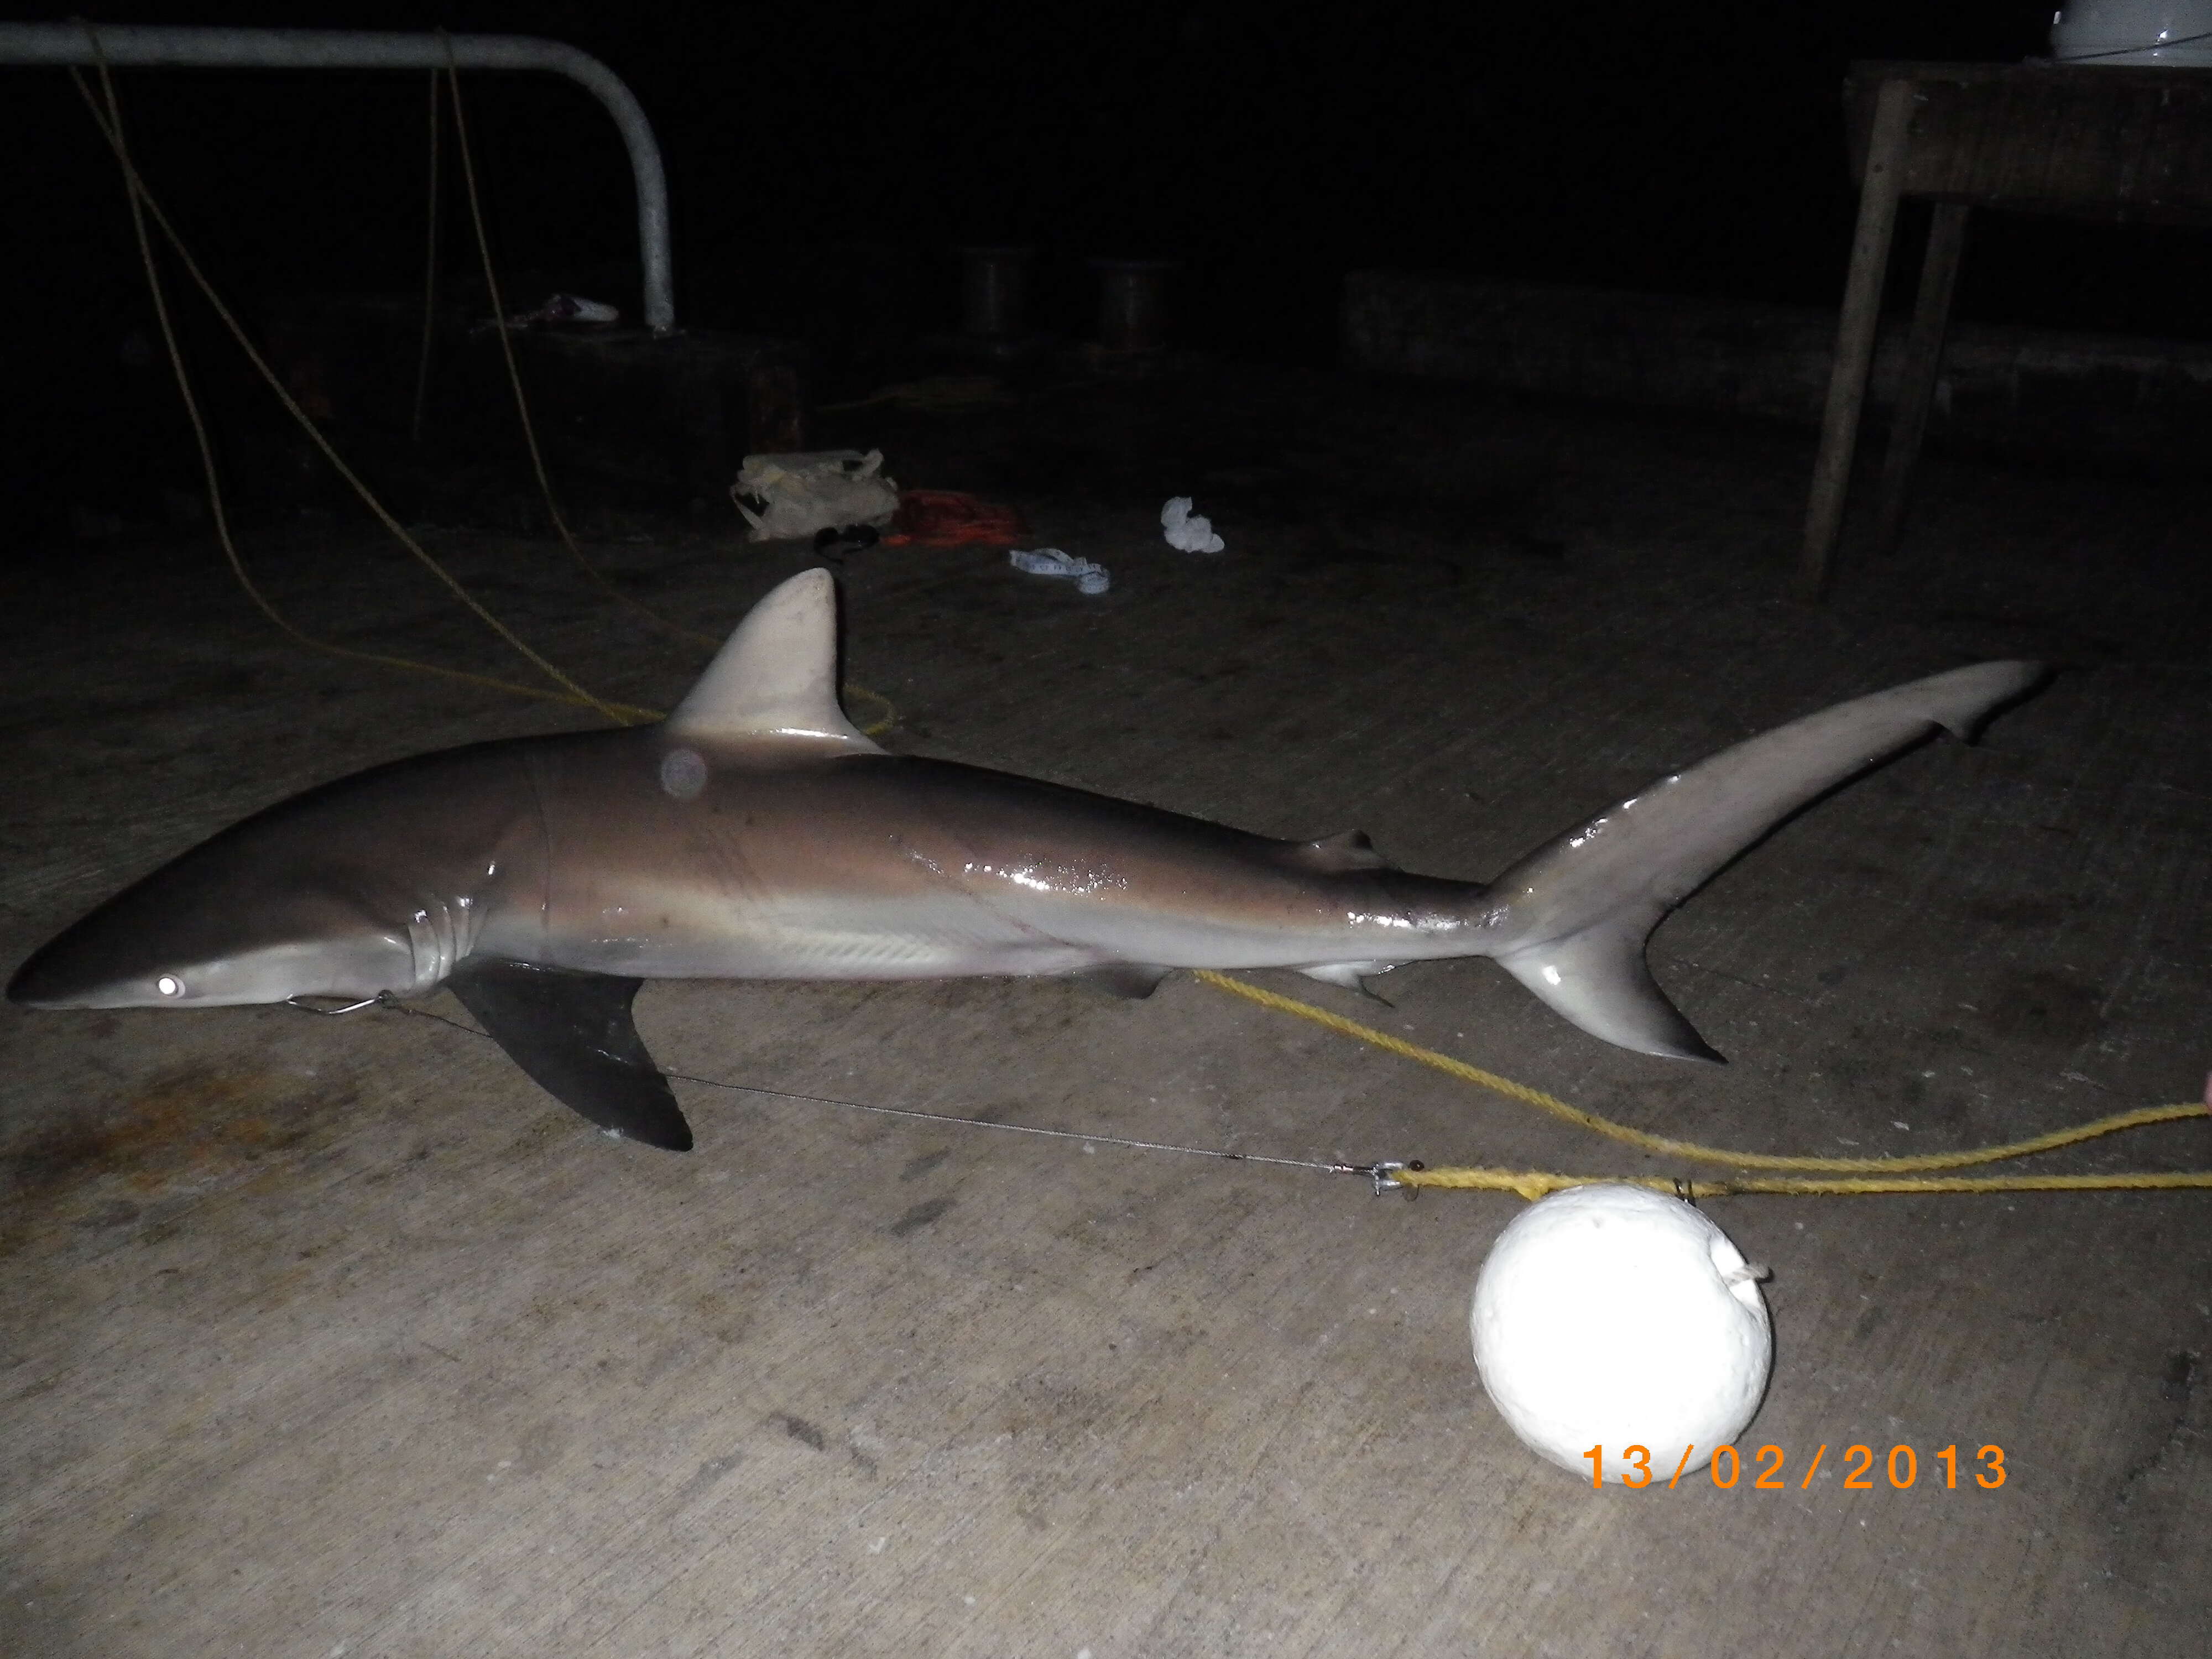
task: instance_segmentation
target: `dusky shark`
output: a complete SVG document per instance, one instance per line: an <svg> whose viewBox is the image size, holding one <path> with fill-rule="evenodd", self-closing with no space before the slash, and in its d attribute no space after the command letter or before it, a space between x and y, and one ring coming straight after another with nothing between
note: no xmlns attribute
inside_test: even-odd
<svg viewBox="0 0 2212 1659"><path fill-rule="evenodd" d="M529 1077L597 1126L661 1148L690 1149L691 1130L631 1021L641 981L666 978L900 980L959 975L1084 975L1121 994L1144 995L1175 968L1289 968L1350 988L1409 961L1489 956L1585 1033L1649 1055L1718 1060L1651 978L1644 944L1657 921L1781 820L1825 792L1942 727L1962 738L2040 678L2039 665L2007 660L1968 666L1847 702L1742 742L1582 822L1485 885L1395 869L1358 832L1291 842L1013 775L886 752L849 724L837 701L835 584L819 568L788 580L753 608L673 714L654 726L484 743L389 764L308 791L217 835L95 909L24 963L7 989L12 1001L46 1009L212 1006L326 999L421 998L447 985Z"/></svg>

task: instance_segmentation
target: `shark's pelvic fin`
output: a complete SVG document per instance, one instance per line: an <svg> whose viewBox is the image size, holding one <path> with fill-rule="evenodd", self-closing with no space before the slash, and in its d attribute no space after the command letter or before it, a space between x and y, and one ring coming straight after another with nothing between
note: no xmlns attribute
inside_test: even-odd
<svg viewBox="0 0 2212 1659"><path fill-rule="evenodd" d="M445 981L504 1051L537 1083L592 1123L631 1139L672 1151L690 1151L695 1141L665 1077L657 1068L634 1027L631 1006L641 981L513 962L466 962Z"/></svg>
<svg viewBox="0 0 2212 1659"><path fill-rule="evenodd" d="M1632 1049L1664 1056L1718 1060L1655 984L1644 957L1647 936L1666 914L1783 820L1832 787L1942 727L1966 738L1996 708L2028 690L2044 677L2041 665L2016 661L1979 664L1844 702L1745 741L1613 806L1521 860L1499 878L1487 895L1500 942L1489 952L1548 1005L1585 1031Z"/></svg>
<svg viewBox="0 0 2212 1659"><path fill-rule="evenodd" d="M838 698L836 586L829 571L817 568L787 580L756 604L665 723L672 734L705 742L779 739L853 753L878 754L882 750L849 722Z"/></svg>

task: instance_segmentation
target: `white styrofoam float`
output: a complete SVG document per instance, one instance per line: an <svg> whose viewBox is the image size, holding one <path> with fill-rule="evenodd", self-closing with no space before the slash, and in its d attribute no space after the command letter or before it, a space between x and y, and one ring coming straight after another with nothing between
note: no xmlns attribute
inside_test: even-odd
<svg viewBox="0 0 2212 1659"><path fill-rule="evenodd" d="M1635 1186L1596 1184L1566 1189L1531 1206L1501 1232L1478 1276L1470 1318L1474 1355L1486 1389L1509 1425L1530 1448L1554 1464L1610 1484L1657 1485L1705 1467L1718 1446L1730 1444L1756 1413L1771 1370L1771 1331L1758 1280L1761 1276L1720 1229L1688 1202Z"/></svg>

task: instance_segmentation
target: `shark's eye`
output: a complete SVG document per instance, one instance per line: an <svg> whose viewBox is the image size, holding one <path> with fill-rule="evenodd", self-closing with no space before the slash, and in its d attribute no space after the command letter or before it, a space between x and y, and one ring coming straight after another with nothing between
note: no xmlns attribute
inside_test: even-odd
<svg viewBox="0 0 2212 1659"><path fill-rule="evenodd" d="M164 975L156 979L155 988L159 994L166 998L181 997L185 988L181 981L173 975Z"/></svg>

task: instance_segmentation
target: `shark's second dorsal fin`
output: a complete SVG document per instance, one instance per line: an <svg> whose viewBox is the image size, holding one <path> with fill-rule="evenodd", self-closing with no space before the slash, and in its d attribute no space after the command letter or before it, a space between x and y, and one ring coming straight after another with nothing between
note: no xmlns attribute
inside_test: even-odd
<svg viewBox="0 0 2212 1659"><path fill-rule="evenodd" d="M753 607L665 723L671 733L706 742L774 739L855 753L881 753L879 748L851 724L838 699L835 583L828 570L816 568L782 582Z"/></svg>

